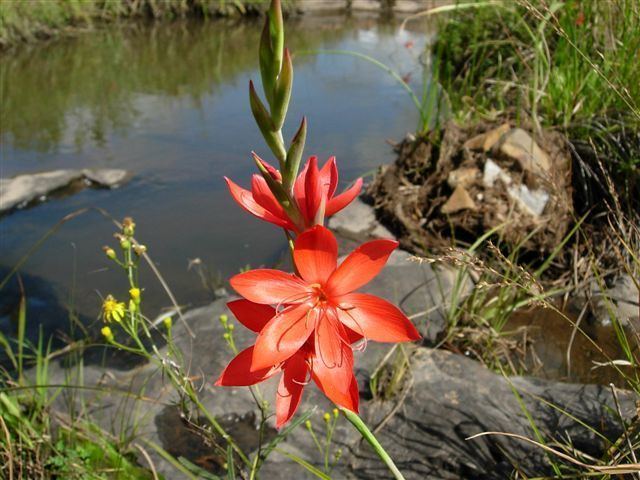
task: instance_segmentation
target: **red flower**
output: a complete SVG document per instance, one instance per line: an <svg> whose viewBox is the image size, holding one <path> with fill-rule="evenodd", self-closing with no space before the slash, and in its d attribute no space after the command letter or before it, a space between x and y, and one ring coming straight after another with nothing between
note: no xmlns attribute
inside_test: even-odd
<svg viewBox="0 0 640 480"><path fill-rule="evenodd" d="M256 384L282 371L276 398L276 424L278 429L288 422L298 408L304 387L311 378L329 399L338 405L357 412L359 399L357 382L353 373L353 352L345 342L341 343L341 363L330 368L315 356L312 339L311 339L286 360L257 370L252 370L251 365L255 347L251 346L241 352L229 363L216 382L218 386L246 386ZM256 304L246 300L237 300L227 304L239 321L248 328L258 333L276 314L275 309L269 306Z"/></svg>
<svg viewBox="0 0 640 480"><path fill-rule="evenodd" d="M339 195L334 196L338 182L338 172L335 157L331 157L322 168L318 170L317 157L313 156L309 158L303 170L296 179L293 189L293 199L304 224L297 224L292 221L272 193L263 177L257 174L253 174L251 191L242 188L229 179L225 177L230 192L233 197L245 210L259 218L279 226L299 233L311 226L322 223L324 218L333 215L348 205L360 192L362 185L362 178L357 179L355 184ZM259 159L275 180L281 182L281 173L270 165Z"/></svg>
<svg viewBox="0 0 640 480"><path fill-rule="evenodd" d="M337 267L337 243L333 233L321 226L316 226L298 236L295 243L294 258L299 276L288 274L279 270L261 269L249 271L235 276L230 280L232 287L242 296L252 302L265 305L276 305L275 315L261 328L253 351L250 370L256 372L284 362L290 358L312 338L316 356L325 367L330 369L343 364L345 353L344 345L362 337L369 340L385 342L399 342L420 339L419 333L404 314L394 305L376 296L353 292L373 279L381 271L398 242L390 240L374 240L361 245Z"/></svg>

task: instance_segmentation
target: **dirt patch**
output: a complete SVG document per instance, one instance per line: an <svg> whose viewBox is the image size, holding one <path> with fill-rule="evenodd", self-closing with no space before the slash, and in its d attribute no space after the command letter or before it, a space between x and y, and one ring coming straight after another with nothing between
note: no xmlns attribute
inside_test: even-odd
<svg viewBox="0 0 640 480"><path fill-rule="evenodd" d="M368 193L380 218L398 235L404 248L421 253L442 246L449 246L452 239L470 244L481 235L493 229L505 241L512 245L521 245L526 251L551 252L566 235L572 220L571 162L566 139L557 132L545 131L540 135L505 124L478 124L464 128L450 121L441 133L419 138L409 136L396 146L397 159L395 163L382 168L368 189Z"/></svg>

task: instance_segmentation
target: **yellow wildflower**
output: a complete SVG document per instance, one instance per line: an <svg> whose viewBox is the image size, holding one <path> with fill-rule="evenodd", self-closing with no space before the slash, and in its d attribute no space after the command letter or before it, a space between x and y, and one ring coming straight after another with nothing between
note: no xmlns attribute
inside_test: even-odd
<svg viewBox="0 0 640 480"><path fill-rule="evenodd" d="M103 335L108 342L110 342L114 340L114 336L112 330L107 326L106 326L101 329L102 336Z"/></svg>
<svg viewBox="0 0 640 480"><path fill-rule="evenodd" d="M119 322L124 318L125 314L125 304L122 302L117 302L114 296L108 295L105 299L102 306L103 318L105 322L109 322L113 320Z"/></svg>

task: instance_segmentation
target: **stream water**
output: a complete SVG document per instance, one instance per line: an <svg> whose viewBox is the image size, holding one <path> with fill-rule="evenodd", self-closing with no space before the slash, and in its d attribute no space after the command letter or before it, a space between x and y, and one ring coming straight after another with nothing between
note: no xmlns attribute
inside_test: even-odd
<svg viewBox="0 0 640 480"><path fill-rule="evenodd" d="M261 26L258 20L220 21L114 26L96 32L19 48L0 57L2 114L0 136L2 177L61 168L123 168L133 173L132 181L115 190L87 190L0 218L0 265L5 273L64 216L88 205L103 208L117 220L129 215L137 221L137 237L145 244L181 305L191 306L210 301L211 293L196 268L187 268L197 258L205 276L225 278L245 266L275 265L282 258L284 246L282 233L246 214L231 199L222 178L224 174L246 187L254 170L250 155L251 149L270 157L251 116L248 99L248 80L258 80L257 48ZM398 139L416 127L417 115L409 97L389 75L367 62L349 55L323 54L296 54L294 90L284 135L291 137L303 113L309 121L306 155L316 154L323 160L334 154L339 161L341 188L393 159L387 139ZM41 323L49 330L68 322L68 309L75 310L86 321L97 319L102 295L126 296L126 281L102 254L101 246L114 243L112 223L93 211L64 224L20 269L30 303L28 318L32 332ZM422 32L400 32L397 25L372 18L309 16L288 23L287 43L294 53L328 48L352 50L371 55L402 73L420 81L421 67L416 58L426 38ZM142 272L147 312L153 316L171 303L149 271Z"/></svg>

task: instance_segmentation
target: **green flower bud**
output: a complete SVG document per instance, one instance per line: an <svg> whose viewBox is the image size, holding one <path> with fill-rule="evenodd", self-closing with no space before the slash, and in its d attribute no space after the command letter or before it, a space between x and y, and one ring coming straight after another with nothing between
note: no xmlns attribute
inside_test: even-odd
<svg viewBox="0 0 640 480"><path fill-rule="evenodd" d="M116 258L116 253L112 248L108 246L104 246L103 249L103 251L107 257L113 260L117 259Z"/></svg>

